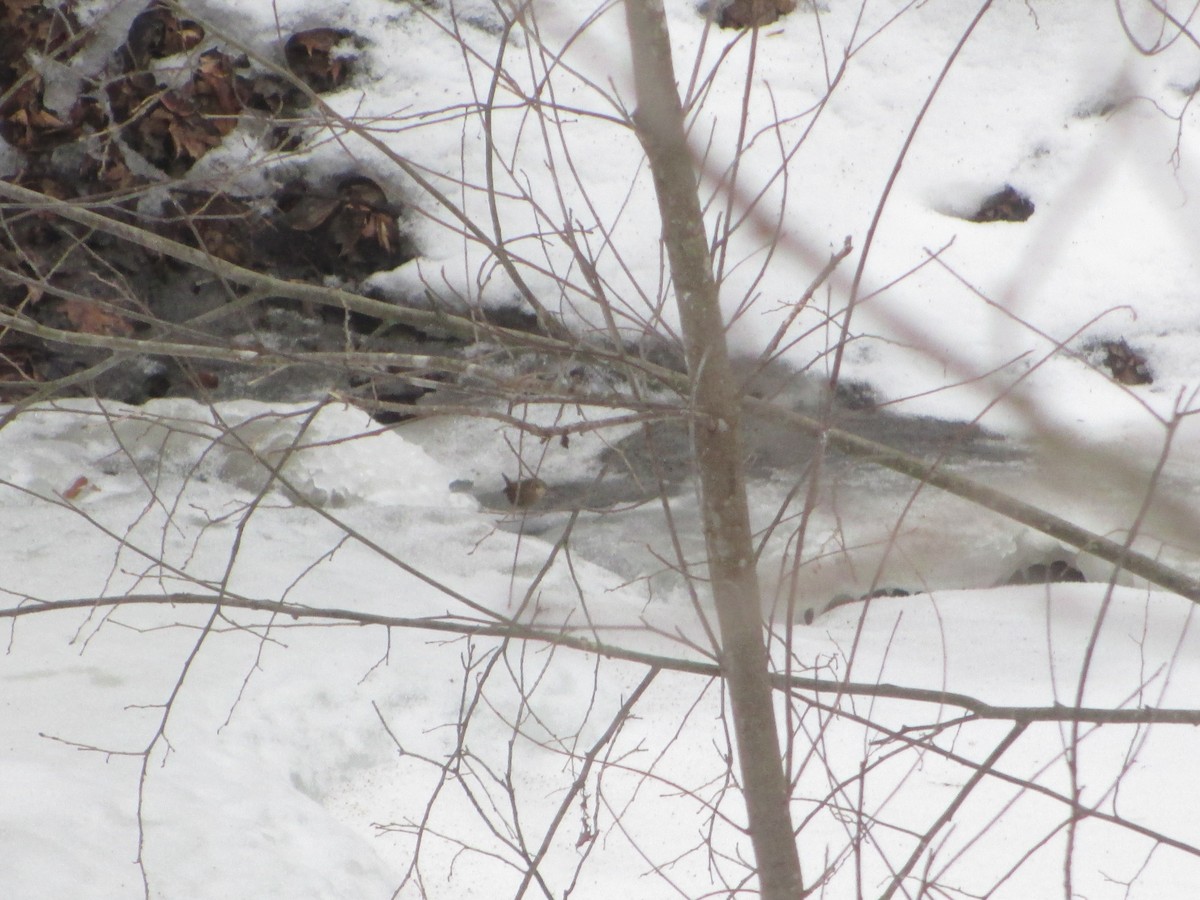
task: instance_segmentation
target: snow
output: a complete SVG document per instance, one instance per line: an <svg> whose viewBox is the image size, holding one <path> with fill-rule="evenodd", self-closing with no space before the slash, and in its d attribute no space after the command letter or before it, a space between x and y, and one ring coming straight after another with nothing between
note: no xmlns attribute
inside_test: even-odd
<svg viewBox="0 0 1200 900"><path fill-rule="evenodd" d="M435 418L387 429L343 403L277 405L161 400L137 407L64 400L23 410L0 429L0 609L79 599L77 608L12 616L0 668L0 895L17 898L284 898L513 896L559 811L532 891L573 897L722 895L749 877L742 804L724 758L730 739L719 682L700 674L661 670L610 742L600 740L648 670L632 652L706 663L708 601L681 588L662 506L517 514L500 499L501 475L523 465L553 485L598 477L606 450L635 425L544 443L491 418ZM1136 519L1172 415L1195 404L1196 272L1195 45L1179 38L1150 56L1135 51L1110 6L1067 1L996 4L966 44L919 128L867 249L866 235L912 122L976 9L959 4L836 3L803 9L760 34L738 184L729 184L751 40L709 31L688 1L666 5L711 223L743 222L729 239L721 286L735 350L757 353L847 234L856 249L788 331L788 363L822 375L837 337L823 316L845 308L858 265L864 266L842 377L870 383L895 412L974 420L1033 445L1030 459L963 463L966 472L1121 541ZM895 584L932 592L844 605L790 629L793 674L957 692L994 705L1190 708L1200 665L1192 603L1081 560L1094 583L995 588L1017 567L1058 547L931 488L905 513L913 489L900 477L861 467L830 486L810 527L801 596L822 600ZM614 119L633 106L619 4L574 35L588 8L536 0L526 14L555 60L518 28L502 49L511 74L493 123L502 228L528 287L578 329L605 327L590 294L601 284L623 327L673 330L651 182L633 133ZM1031 723L1012 746L973 791L917 867L951 896L1060 897L1071 797L1150 832L1097 816L1081 821L1071 851L1074 894L1089 897L1192 897L1200 874L1200 846L1194 727ZM280 33L335 23L367 38L360 75L329 103L376 126L389 149L426 168L468 219L490 233L482 117L501 21L492 3L421 4L206 1L186 4L190 14L269 56ZM959 707L860 695L841 699L875 729L810 706L790 722L802 861L807 879L831 866L825 896L877 896L929 826L1013 725L1005 720L955 723ZM400 176L380 149L349 133L309 149L307 164L317 175L362 165L404 196L422 257L371 282L390 295L511 303L518 289L452 216ZM1196 425L1184 417L1137 547L1196 573ZM510 620L623 648L621 659L552 644L423 629L421 620L466 628ZM1122 387L1088 363L1087 341L1119 337L1151 358L1153 385ZM1038 208L1028 223L970 223L962 217L1007 182L1030 195ZM196 178L283 178L294 160L239 175L253 140L201 162ZM797 480L784 470L750 485L756 526L767 527ZM760 571L768 594L789 585L790 519L764 551ZM554 62L553 117L544 132L518 98ZM687 491L669 503L685 558L703 547ZM542 426L612 415L612 409L516 409ZM118 36L141 4L95 2L96 22ZM584 277L563 233L569 229L595 259L598 281ZM1152 42L1158 20L1141 4L1129 10L1132 33ZM848 46L854 51L831 99L817 107ZM776 609L771 649L780 668L789 663ZM235 608L240 599L290 604L275 612ZM570 792L590 749L598 754L577 795ZM936 751L904 742L937 727ZM456 26L477 56L449 39ZM118 608L87 601L128 596Z"/></svg>

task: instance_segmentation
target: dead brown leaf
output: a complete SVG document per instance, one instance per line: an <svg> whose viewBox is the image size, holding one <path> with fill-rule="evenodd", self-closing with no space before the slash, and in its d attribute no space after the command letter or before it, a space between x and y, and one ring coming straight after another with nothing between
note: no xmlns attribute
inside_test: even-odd
<svg viewBox="0 0 1200 900"><path fill-rule="evenodd" d="M69 321L76 330L82 333L112 337L130 337L134 330L128 321L114 312L103 308L96 302L78 299L68 299L63 301L63 309Z"/></svg>
<svg viewBox="0 0 1200 900"><path fill-rule="evenodd" d="M285 58L293 73L318 93L333 90L342 85L351 73L352 58L335 53L338 46L354 37L353 32L343 29L325 27L292 34L285 46Z"/></svg>
<svg viewBox="0 0 1200 900"><path fill-rule="evenodd" d="M61 495L65 500L72 501L78 498L91 484L88 478L84 476L79 476Z"/></svg>

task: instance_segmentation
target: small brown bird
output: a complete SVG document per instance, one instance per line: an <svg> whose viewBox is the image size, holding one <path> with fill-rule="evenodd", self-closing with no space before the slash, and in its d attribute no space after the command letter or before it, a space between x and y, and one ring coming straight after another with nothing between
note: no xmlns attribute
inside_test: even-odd
<svg viewBox="0 0 1200 900"><path fill-rule="evenodd" d="M546 494L547 486L540 478L534 477L514 481L510 480L506 474L502 474L505 484L504 493L510 504L520 508L527 508L537 503Z"/></svg>

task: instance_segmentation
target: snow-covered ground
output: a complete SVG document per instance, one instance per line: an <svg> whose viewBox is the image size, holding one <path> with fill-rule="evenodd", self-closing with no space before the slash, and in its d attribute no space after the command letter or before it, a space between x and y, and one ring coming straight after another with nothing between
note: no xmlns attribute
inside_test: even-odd
<svg viewBox="0 0 1200 900"><path fill-rule="evenodd" d="M651 671L635 652L705 663L707 605L664 572L674 559L661 508L519 514L493 500L518 451L552 485L600 474L607 448L633 426L543 444L487 418L430 419L385 430L345 405L195 404L171 399L136 408L74 400L23 411L0 430L0 592L6 612L46 601L83 600L75 609L13 616L0 671L0 897L513 897L537 861L531 892L544 896L720 897L751 885L719 683L702 672L658 670L627 716L617 715ZM1172 414L1200 383L1195 258L1196 125L1190 108L1200 51L1140 4L1128 10L1131 35L1164 50L1139 55L1108 4L1009 0L988 11L950 70L899 170L865 262L842 377L865 381L897 412L981 421L1031 447L1022 461L956 461L960 469L1122 541L1137 517ZM724 180L737 142L751 41L740 38L710 83L706 76L736 35L708 30L690 2L667 3L682 91L698 101L692 127L714 230L751 213L729 240L723 291L739 352L759 351L848 234L856 249L791 327L787 363L823 375L837 335L821 321L845 307L880 197L919 109L977 8L954 2L808 6L760 34L737 189ZM957 692L994 705L1190 708L1200 661L1189 601L1142 585L1066 584L988 589L1043 545L1019 528L927 489L906 519L883 582L934 592L842 606L790 631L794 674ZM1009 898L1063 897L1067 859L1075 896L1189 898L1200 881L1194 727L1030 723L938 832L906 883L907 894ZM493 124L502 221L529 285L576 328L602 325L592 292L601 283L621 322L670 330L653 194L634 135L611 117L632 105L619 4L570 41L591 6L535 1L505 47L504 66L525 90L552 62L543 50L569 45L550 81L558 108L547 131L506 88ZM981 763L1015 727L1006 720L957 722L961 706L856 695L835 701L861 719L833 716L804 693L786 718L805 878L829 870L824 897L877 896ZM445 5L211 2L184 4L193 16L269 55L276 34L335 22L368 38L355 84L330 100L344 114L405 124L381 133L392 148L440 174L470 219L489 223L482 122L468 106L486 96L501 20L490 2L453 4L469 54L449 37ZM880 547L912 493L901 477L838 467L808 537L806 559L840 545L863 548L804 568L805 595L858 594L874 583ZM422 258L373 280L381 291L416 295L431 286L493 304L511 301L515 288L374 150L352 135L314 149L309 165L340 172L349 153L407 196ZM1199 558L1195 417L1180 421L1141 546L1194 572ZM549 643L431 630L513 619L627 650L612 659ZM1107 377L1088 342L1118 337L1147 355L1155 383L1128 388ZM1038 206L1027 223L971 223L962 218L1007 182ZM197 178L282 178L288 164L241 174L252 140L204 158ZM765 527L801 475L800 465L754 479L755 517ZM699 546L692 500L686 489L670 501L685 554ZM774 584L793 525L786 520L763 555L763 580ZM585 279L560 232L569 223L594 259L599 281ZM96 2L101 24L119 34L142 6ZM234 604L257 599L340 613L246 611ZM612 411L570 408L532 413L558 422ZM855 49L829 101L815 111L848 46ZM777 663L787 664L781 625L772 632ZM227 596L219 611L183 596ZM173 607L134 601L179 594Z"/></svg>

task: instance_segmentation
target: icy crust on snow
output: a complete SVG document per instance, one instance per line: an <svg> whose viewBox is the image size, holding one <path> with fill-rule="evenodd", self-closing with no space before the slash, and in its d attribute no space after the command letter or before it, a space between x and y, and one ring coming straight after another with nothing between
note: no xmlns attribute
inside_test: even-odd
<svg viewBox="0 0 1200 900"><path fill-rule="evenodd" d="M404 864L378 858L371 822L419 815L406 800L429 786L429 765L396 765L397 748L379 721L381 715L420 759L444 758L452 749L463 678L454 636L360 628L313 629L311 621L226 608L194 659L188 660L211 608L129 604L22 618L15 623L0 663L0 683L20 688L7 694L0 759L0 832L7 851L0 893L30 899L140 897L137 805L140 763L175 682L187 671L166 735L150 759L141 823L152 897L391 897ZM446 463L345 405L269 407L251 402L202 406L186 401L159 401L140 408L78 400L25 410L0 431L0 508L8 530L0 556L0 587L7 605L104 596L212 593L222 584L229 595L411 618L424 616L489 620L486 610L554 628L583 626L585 635L617 637L639 622L646 600L620 591L617 579L581 559L545 566L549 545L495 528L503 512L482 510L470 496L448 489L459 472L452 448L445 448ZM619 675L596 688L594 659L569 654L544 692L537 719L548 733L595 737L605 724L588 711L616 706L631 682ZM365 819L338 812L329 798L359 774L389 771L389 789ZM475 733L483 751L512 735L505 721L480 714ZM484 638L461 651L483 653L499 640ZM435 585L441 584L479 606L471 608ZM590 690L594 701L581 707L572 699ZM642 647L671 643L643 634ZM265 464L279 468L278 485L270 482Z"/></svg>
<svg viewBox="0 0 1200 900"><path fill-rule="evenodd" d="M46 500L70 487L50 480L74 469L102 493L105 481L134 468L148 488L165 479L181 489L190 484L220 485L251 496L265 490L313 506L339 508L366 502L416 507L474 508L470 498L448 490L453 477L422 450L391 431L379 427L366 413L343 404L307 405L269 405L253 401L236 401L208 407L186 399L162 399L137 407L81 400L26 410L0 433L0 472L5 480ZM36 456L17 451L34 443L40 448ZM332 446L335 452L318 452Z"/></svg>
<svg viewBox="0 0 1200 900"><path fill-rule="evenodd" d="M6 686L0 761L0 828L8 860L0 885L22 899L141 897L136 813L141 757L159 725L164 703L186 670L165 734L150 758L142 809L143 853L153 896L203 899L247 895L270 899L390 897L414 859L414 831L460 738L455 723L498 639L460 640L401 628L313 627L312 621L226 609L192 657L211 608L125 606L29 616L16 621L0 661L0 683ZM227 578L229 593L407 617L479 614L396 565L413 566L501 614L514 614L550 554L549 543L496 528L506 515L448 489L450 479L486 476L503 436L487 421L382 433L356 410L339 405L266 409L256 404L159 403L149 409L79 402L25 411L0 432L0 511L11 530L0 551L0 586L9 602L207 589ZM1055 585L884 599L834 610L792 635L800 673L962 691L994 703L1073 703L1082 646L1101 607L1103 585ZM576 895L602 898L643 883L647 850L691 896L712 888L707 854L692 852L711 813L702 785L720 783L727 765L712 743L721 726L722 695L708 678L663 672L622 730L603 779L604 810L621 810L620 834L608 817ZM471 753L466 779L501 809L514 797L529 835L547 827L586 753L646 671L641 667L535 643L510 643L463 740ZM1119 587L1108 610L1083 700L1090 705L1186 705L1197 673L1192 603ZM672 633L704 644L685 596L647 598L571 550L541 575L528 615L552 627L594 624L581 632L635 648L691 656ZM481 822L473 799L452 785L432 808L418 873L401 896L483 897L513 890L519 878L504 843ZM1157 730L1139 753L1121 802L1175 835L1190 836L1195 821L1149 798L1195 792L1170 763L1189 748L1184 732ZM952 848L987 832L965 857L959 882L986 886L1012 864L1010 820L993 821L1004 790L990 784L956 819ZM962 770L931 756L918 771L880 767L872 788L890 799L875 814L913 826L948 803ZM1125 769L1129 735L1114 728L1083 742L1089 801ZM861 758L862 732L850 722L824 725L822 746L839 777L853 777ZM580 862L574 818L539 868L550 882L564 885ZM295 488L274 487L253 507L262 486L247 445L328 502L313 509ZM1006 755L1006 771L1031 775L1062 754L1054 739L1029 740ZM823 848L845 840L839 820L808 822L802 847L815 871ZM1197 873L1174 856L1138 876L1165 896ZM1020 870L1011 896L1031 896L1061 869L1051 855ZM1086 832L1076 853L1134 865L1099 834ZM913 705L873 701L872 718L899 727L913 724ZM1064 812L1053 805L1020 811L1021 828L1054 827ZM745 854L744 835L723 821L710 833L717 847ZM824 797L828 774L816 765L799 782L797 797ZM957 752L985 752L992 739L973 730ZM1113 896L1088 872L1080 873L1094 896ZM578 444L574 463L586 470L595 454ZM92 486L62 498L82 472ZM486 851L463 860L460 839ZM368 537L378 550L346 537L352 530ZM1059 767L1043 781L1062 791Z"/></svg>
<svg viewBox="0 0 1200 900"><path fill-rule="evenodd" d="M343 404L272 406L242 400L207 407L185 400L160 400L138 407L78 400L26 410L0 432L0 484L5 490L6 514L27 565L20 567L24 594L60 598L58 565L64 544L74 544L81 592L213 591L222 583L229 591L320 606L340 606L406 616L469 613L454 592L507 616L518 611L528 621L555 622L572 615L578 600L526 598L523 591L541 570L550 547L535 537L496 530L509 512L482 509L472 496L449 487L462 478L469 449L441 448L445 464L393 430L380 427L363 412ZM545 574L548 598L575 597L569 570L560 562ZM636 620L640 606L605 601L595 613L611 623ZM597 571L596 583L615 588L616 578ZM431 581L418 577L408 569L429 571Z"/></svg>

